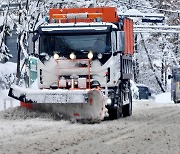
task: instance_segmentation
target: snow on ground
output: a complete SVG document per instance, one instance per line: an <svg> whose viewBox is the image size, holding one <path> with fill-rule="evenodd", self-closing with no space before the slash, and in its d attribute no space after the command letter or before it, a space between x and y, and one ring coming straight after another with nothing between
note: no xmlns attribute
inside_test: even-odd
<svg viewBox="0 0 180 154"><path fill-rule="evenodd" d="M169 92L165 93L162 93L155 96L155 102L158 103L174 103L171 99L171 93Z"/></svg>
<svg viewBox="0 0 180 154"><path fill-rule="evenodd" d="M179 136L180 134L180 104L172 104L156 103L152 101L146 101L142 100L134 103L133 115L129 117L110 121L104 121L99 124L80 124L78 123L72 124L68 121L60 120L55 120L46 114L42 116L36 112L30 111L20 108L16 108L0 112L0 148L1 153L11 154L16 153L27 153L40 154L57 153L82 154L84 153L89 154L96 153L100 154L111 153L109 154L118 153L125 153L123 154L131 153L142 154L146 153L151 154L153 153L158 154L168 153L169 154L179 154L180 148Z"/></svg>

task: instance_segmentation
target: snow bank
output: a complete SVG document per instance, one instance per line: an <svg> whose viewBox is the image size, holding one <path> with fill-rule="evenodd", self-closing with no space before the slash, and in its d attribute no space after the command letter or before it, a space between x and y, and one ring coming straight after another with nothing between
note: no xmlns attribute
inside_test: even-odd
<svg viewBox="0 0 180 154"><path fill-rule="evenodd" d="M132 80L130 80L131 87L132 95L133 100L134 99L138 99L139 95L139 91L138 87L137 87L135 82Z"/></svg>
<svg viewBox="0 0 180 154"><path fill-rule="evenodd" d="M11 107L10 100L11 98L12 102L12 106L15 107L20 105L20 102L16 100L9 97L8 96L8 91L10 90L0 90L0 111L4 110L4 98L6 101L6 109L7 109Z"/></svg>
<svg viewBox="0 0 180 154"><path fill-rule="evenodd" d="M24 119L28 119L41 118L52 119L61 120L61 117L55 114L42 112L38 111L33 111L35 110L28 109L21 107L15 107L11 109L10 108L2 112L1 110L0 115L0 119L7 119L11 120Z"/></svg>
<svg viewBox="0 0 180 154"><path fill-rule="evenodd" d="M4 64L1 64L0 62L0 89L6 89L10 88L10 86L14 83L16 75L16 63L8 62Z"/></svg>
<svg viewBox="0 0 180 154"><path fill-rule="evenodd" d="M0 26L2 26L4 21L4 17L2 16L0 16Z"/></svg>
<svg viewBox="0 0 180 154"><path fill-rule="evenodd" d="M0 73L3 74L1 73L6 74L11 74L16 72L16 67L17 69L16 63L8 62L4 64L1 64L0 62Z"/></svg>
<svg viewBox="0 0 180 154"><path fill-rule="evenodd" d="M171 99L171 94L172 93L169 92L165 93L159 94L155 96L155 102L158 103L174 103Z"/></svg>

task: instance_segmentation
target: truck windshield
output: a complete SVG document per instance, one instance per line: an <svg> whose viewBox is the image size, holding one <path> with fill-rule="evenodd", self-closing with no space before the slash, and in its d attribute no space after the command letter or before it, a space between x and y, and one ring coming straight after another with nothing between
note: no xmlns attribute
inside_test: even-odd
<svg viewBox="0 0 180 154"><path fill-rule="evenodd" d="M73 52L77 52L80 54L84 52L91 51L94 53L110 53L111 49L110 33L104 33L106 34L90 35L81 35L83 34L77 35L61 35L63 36L55 35L41 35L40 40L40 53L44 52L50 54L48 55L53 55L55 51L61 55L69 55L69 53Z"/></svg>

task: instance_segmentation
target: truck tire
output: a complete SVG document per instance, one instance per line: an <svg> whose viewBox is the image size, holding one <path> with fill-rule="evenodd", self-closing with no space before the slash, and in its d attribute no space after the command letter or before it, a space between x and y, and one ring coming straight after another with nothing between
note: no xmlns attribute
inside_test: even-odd
<svg viewBox="0 0 180 154"><path fill-rule="evenodd" d="M121 111L120 107L116 107L118 108L110 108L108 111L110 121L111 120L120 119L118 118L122 117L122 109Z"/></svg>
<svg viewBox="0 0 180 154"><path fill-rule="evenodd" d="M133 101L129 102L129 104L124 105L123 108L123 117L131 116L132 114L132 102Z"/></svg>
<svg viewBox="0 0 180 154"><path fill-rule="evenodd" d="M117 89L117 92L115 98L114 98L117 105L116 107L112 107L108 109L109 119L111 120L118 119L122 117L122 106L123 102L121 102L121 87L120 85Z"/></svg>
<svg viewBox="0 0 180 154"><path fill-rule="evenodd" d="M131 116L132 114L132 93L130 87L130 83L129 85L129 91L128 95L129 103L123 106L122 111L123 117Z"/></svg>

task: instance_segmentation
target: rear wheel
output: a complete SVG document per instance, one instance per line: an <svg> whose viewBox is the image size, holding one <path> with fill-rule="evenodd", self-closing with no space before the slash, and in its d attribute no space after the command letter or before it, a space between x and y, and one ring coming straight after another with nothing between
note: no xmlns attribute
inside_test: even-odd
<svg viewBox="0 0 180 154"><path fill-rule="evenodd" d="M123 117L131 116L132 114L132 95L130 87L130 82L128 82L128 94L126 94L124 91L123 93L124 89L122 92L122 99L123 101L127 101L128 103L129 104L125 104L122 109ZM128 96L127 99L125 95L129 95Z"/></svg>
<svg viewBox="0 0 180 154"><path fill-rule="evenodd" d="M124 105L123 108L123 117L131 116L132 114L132 102L133 101L129 102L129 104Z"/></svg>

